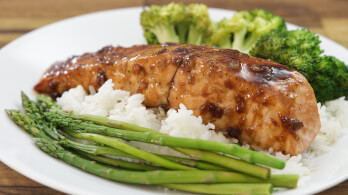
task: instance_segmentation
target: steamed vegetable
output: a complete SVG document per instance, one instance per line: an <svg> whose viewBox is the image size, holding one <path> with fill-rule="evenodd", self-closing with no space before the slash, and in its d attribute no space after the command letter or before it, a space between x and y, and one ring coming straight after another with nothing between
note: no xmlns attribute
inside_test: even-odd
<svg viewBox="0 0 348 195"><path fill-rule="evenodd" d="M320 42L319 37L314 33L304 29L300 30L286 31L275 30L264 35L260 38L249 53L253 56L271 60L287 66L291 69L295 69L305 76L313 88L318 102L323 102L348 95L348 69L343 62L331 56L320 56L323 52L319 47Z"/></svg>
<svg viewBox="0 0 348 195"><path fill-rule="evenodd" d="M236 145L229 145L221 143L202 140L183 138L177 138L158 134L150 132L135 132L116 129L98 125L88 122L86 122L68 117L63 112L52 109L45 113L45 116L54 123L66 130L69 135L77 138L100 142L107 145L115 147L109 144L114 144L108 137L97 135L95 133L129 140L145 142L155 144L177 147L178 146L212 150L213 151L224 151L228 153L230 152L238 155L249 162L256 162L263 163L270 166L284 168L285 162L254 151L247 150ZM209 163L222 162L217 164L219 165L257 177L263 178L265 179L269 177L270 171L269 169L251 164L235 159L220 155L208 155L211 154L203 151L189 149L185 148L183 153L191 154L195 157L202 160L208 160ZM70 130L80 132L89 132L87 133L79 133L69 132ZM227 163L228 161L228 165L223 165ZM71 112L70 115L74 115Z"/></svg>
<svg viewBox="0 0 348 195"><path fill-rule="evenodd" d="M73 141L61 134L57 129L54 123L47 121L45 115L49 108L59 109L59 107L53 103L51 99L40 95L37 102L33 102L22 92L22 104L27 115L22 114L19 110L6 110L9 117L18 125L27 131L35 137L35 142L40 149L52 156L60 159L76 167L88 172L111 180L129 183L148 184L154 184L173 189L177 189L190 192L197 192L209 194L225 194L244 193L269 194L273 191L273 186L291 188L296 187L298 179L298 175L274 175L266 180L253 177L237 173L224 171L198 170L187 170L183 171L177 170L161 170L163 167L141 164L143 162L128 162L104 156L100 156L100 154L117 155L124 156L132 158L134 154L127 154L117 149L113 149L105 146L101 146L99 142L94 145L87 145ZM70 148L79 150L78 155L65 149L66 145ZM174 157L170 157L166 159L181 162L180 158ZM113 145L113 138L108 138L108 144ZM119 169L113 167L122 167L130 170ZM205 166L208 169L215 166ZM88 159L95 159L97 163ZM107 164L111 166L105 166L101 164ZM87 157L87 159L80 156L81 155ZM98 135L100 137L107 137Z"/></svg>
<svg viewBox="0 0 348 195"><path fill-rule="evenodd" d="M206 38L210 35L211 31L210 27L212 23L209 16L207 6L200 4L191 4L187 6L181 3L170 3L170 4L161 6L155 5L150 6L149 9L144 10L141 14L141 24L144 30L144 36L149 44L155 44L169 42L178 42L194 44L202 44Z"/></svg>
<svg viewBox="0 0 348 195"><path fill-rule="evenodd" d="M73 133L69 133L73 136L83 137L83 139L99 139L100 137L92 134L100 134L120 138L127 140L145 142L164 146L177 147L196 149L218 152L222 152L239 158L250 163L257 163L277 168L284 168L285 162L267 155L243 148L235 144L228 144L197 139L183 138L167 136L152 132L136 132L118 129L97 125L92 123L70 118L61 111L56 109L50 109L45 115L47 119L66 130L84 132L79 134Z"/></svg>
<svg viewBox="0 0 348 195"><path fill-rule="evenodd" d="M156 133L162 135L159 132L149 129L132 124L124 122L112 120L108 119L104 117L89 115L79 115L72 113L74 112L66 113L62 112L52 101L52 99L43 95L38 96L39 103L41 107L45 107L45 115L49 118L62 126L72 124L75 122L89 126L94 124L90 123L85 123L77 120L87 120L106 125L107 126L99 126L98 129L102 129L106 130L108 126L120 128L135 131ZM192 149L184 148L174 147L172 148L194 159L205 161L215 165L218 165L227 168L231 170L237 170L240 172L248 173L257 177L267 178L269 174L269 169L267 168L247 163L243 161L213 152ZM282 161L278 161L281 163L276 166L279 168L284 168L286 162ZM197 166L202 166L200 162ZM91 127L86 129L88 129L92 131ZM103 133L100 130L99 133ZM203 165L205 167L207 165Z"/></svg>
<svg viewBox="0 0 348 195"><path fill-rule="evenodd" d="M274 29L278 29L282 31L287 29L286 28L284 21L280 16L276 16L266 10L256 9L252 11L243 11L237 12L234 16L229 19L224 19L217 23L215 27L212 35L209 39L208 44L223 48L234 49L238 50L242 52L248 53L260 36Z"/></svg>

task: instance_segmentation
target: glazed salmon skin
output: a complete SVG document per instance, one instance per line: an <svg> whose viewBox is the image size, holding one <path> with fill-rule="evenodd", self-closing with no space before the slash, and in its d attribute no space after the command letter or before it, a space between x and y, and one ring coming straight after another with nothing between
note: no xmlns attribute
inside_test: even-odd
<svg viewBox="0 0 348 195"><path fill-rule="evenodd" d="M166 43L162 45L138 45L127 48L108 46L94 53L87 53L80 56L73 56L66 61L53 64L43 75L40 81L34 88L38 93L50 95L52 97L59 97L63 92L80 85L88 92L89 85L97 89L108 79L112 79L115 89L130 90L131 94L140 93L145 97L144 104L149 107L158 107L178 109L181 103L194 112L194 116L201 116L205 124L214 123L216 131L223 131L226 135L236 138L243 144L249 144L253 148L277 151L287 154L296 155L302 153L314 139L320 128L320 120L315 96L312 88L303 75L294 70L290 70L285 66L267 60L251 57L235 50L212 48L214 47L172 43Z"/></svg>

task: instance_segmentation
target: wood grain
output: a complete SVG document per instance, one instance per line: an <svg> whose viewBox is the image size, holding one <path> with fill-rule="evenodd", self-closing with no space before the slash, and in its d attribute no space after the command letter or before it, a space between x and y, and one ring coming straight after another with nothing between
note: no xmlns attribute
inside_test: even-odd
<svg viewBox="0 0 348 195"><path fill-rule="evenodd" d="M154 4L165 4L171 2L171 0L166 0L162 1L156 0L101 0L97 1L75 0L7 0L0 0L0 48L20 36L39 27L67 18L91 12L112 9L136 6L142 6ZM344 0L282 0L278 1L270 0L265 0L261 1L257 0L232 0L228 1L224 0L217 0L213 1L207 0L187 0L180 2L189 3L203 3L211 7L221 8L235 10L250 10L256 8L260 8L267 9L274 13L283 17L286 21L297 25L302 26L331 39L348 48L348 1ZM22 194L29 195L33 194L58 195L62 193L44 186L23 176L0 162L0 195L5 194ZM337 194L339 195L348 194L348 181L346 181L330 189L318 194Z"/></svg>

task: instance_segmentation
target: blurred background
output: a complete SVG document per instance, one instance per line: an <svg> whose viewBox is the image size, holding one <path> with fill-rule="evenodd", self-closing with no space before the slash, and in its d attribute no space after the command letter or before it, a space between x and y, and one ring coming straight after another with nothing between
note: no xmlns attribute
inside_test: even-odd
<svg viewBox="0 0 348 195"><path fill-rule="evenodd" d="M81 0L0 0L0 48L12 40L32 30L47 24L70 17L92 12L104 10L136 6L144 6L154 4L168 4L171 0L158 1L160 0L99 0L97 1ZM221 8L233 10L251 10L255 8L260 8L267 9L277 15L281 16L288 22L310 29L310 30L325 36L348 48L348 41L347 37L348 33L348 0L280 0L276 1L272 0L216 0L212 1L206 0L184 0L183 3L203 3L211 7Z"/></svg>
<svg viewBox="0 0 348 195"><path fill-rule="evenodd" d="M153 4L166 4L172 1L166 0L162 1L156 0L101 0L97 1L81 0L0 0L0 48L20 36L42 26L67 18L96 11L138 6L145 6ZM181 2L186 4L193 3L203 3L210 7L220 8L234 10L251 10L255 8L267 9L277 15L281 16L288 22L298 25L325 36L348 48L348 0L261 0L216 0L212 1L206 0L186 0ZM0 195L5 194L43 194L48 195L52 194L56 195L61 193L37 183L19 174L0 162ZM348 194L348 181L319 194Z"/></svg>

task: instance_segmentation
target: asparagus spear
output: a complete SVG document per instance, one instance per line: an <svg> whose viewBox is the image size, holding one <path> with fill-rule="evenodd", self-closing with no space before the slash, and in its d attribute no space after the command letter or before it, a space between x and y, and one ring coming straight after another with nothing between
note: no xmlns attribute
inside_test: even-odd
<svg viewBox="0 0 348 195"><path fill-rule="evenodd" d="M84 152L95 155L111 155L125 157L136 159L141 159L132 155L117 149L103 146L89 145L84 144L72 141L68 139L64 139L58 142L63 146ZM219 166L212 164L207 163L191 159L172 156L162 155L157 155L165 159L182 164L200 169L207 170L215 170L228 171L229 169Z"/></svg>
<svg viewBox="0 0 348 195"><path fill-rule="evenodd" d="M68 132L70 133L68 134L81 139L85 139L98 142L109 146L123 151L127 153L142 159L159 165L163 167L165 167L169 169L184 170L189 170L194 168L190 167L189 167L173 162L160 157L154 154L147 152L141 150L126 144L114 138L108 137L102 135L94 134L87 134Z"/></svg>
<svg viewBox="0 0 348 195"><path fill-rule="evenodd" d="M196 161L187 159L181 159L177 157L171 157L160 155L163 158L183 164L201 169L212 170L226 170L226 168L243 173L264 179L268 178L270 173L269 169L255 165L251 164L232 158L214 153L203 151L189 149L175 148L179 151L195 159L200 159L212 163L212 164L205 163L200 161ZM84 148L84 150L95 150L96 154L106 154L117 155L126 157L135 158L133 157L122 154L112 152L108 149L104 148L96 148L92 146L87 147L93 147L93 149L89 148ZM82 147L80 143L75 146L76 147ZM220 166L213 165L215 164L220 165ZM80 136L76 138L81 138ZM64 145L68 145L63 143L62 143ZM75 135L70 134L73 136Z"/></svg>
<svg viewBox="0 0 348 195"><path fill-rule="evenodd" d="M68 151L45 139L41 138L36 138L35 142L41 149L49 154L54 157L59 158L67 162L72 165L80 168L88 172L113 180L130 183L147 184L189 183L232 183L239 182L241 183L253 181L257 181L257 179L252 177L237 173L230 172L208 171L199 170L181 171L169 171L163 170L142 172L121 170L112 168L106 167L95 162L84 159Z"/></svg>
<svg viewBox="0 0 348 195"><path fill-rule="evenodd" d="M40 124L42 129L52 138L56 140L60 139L59 144L76 149L96 155L101 154L107 154L126 157L139 159L139 158L119 150L111 148L105 147L87 145L72 141L66 138L57 131L54 125L49 125L42 119L44 118L40 112L44 112L46 110L51 107L59 108L51 99L47 97L42 95L38 96L38 104L30 100L26 94L22 92L21 94L22 100L22 104L28 116L36 122L36 124ZM175 157L163 155L159 155L161 157L174 162L202 169L209 170L223 170L227 171L228 169L215 165L190 159L184 158Z"/></svg>
<svg viewBox="0 0 348 195"><path fill-rule="evenodd" d="M272 167L281 169L285 167L285 162L270 156L254 151L246 149L235 144L228 144L204 140L166 136L156 131L146 128L131 124L110 119L104 117L88 115L78 115L71 112L69 114L55 110L55 111L46 113L49 119L71 129L83 129L91 133L102 133L109 136L116 136L123 139L138 141L173 147L179 147L197 149L206 150L216 152L220 152L235 156L249 163L257 163ZM142 133L131 132L107 127L110 126L121 128L128 128L127 130L141 131ZM75 119L90 120L106 126L103 126L81 121ZM72 117L76 120L71 120Z"/></svg>
<svg viewBox="0 0 348 195"><path fill-rule="evenodd" d="M206 194L252 194L267 195L272 193L273 189L272 184L208 184L202 185L198 187L197 185L193 184L163 184L165 185L160 185L166 187L173 189L182 190L186 191L190 190L190 192Z"/></svg>
<svg viewBox="0 0 348 195"><path fill-rule="evenodd" d="M36 128L36 125L34 121L23 114L18 110L5 110L8 115L16 124L24 129L35 137L45 138L46 139L51 139L44 133L46 132L40 131L40 130Z"/></svg>
<svg viewBox="0 0 348 195"><path fill-rule="evenodd" d="M69 140L65 140L70 142L69 143L69 144L61 142L60 143L71 148L77 149L93 155L103 155L107 154L112 155L125 157L132 158L137 158L133 156L116 149L103 146L87 145L76 142ZM298 175L271 175L269 179L266 180L260 179L257 181L261 183L263 182L267 182L271 183L274 187L296 188L299 177ZM184 164L186 164L181 161L182 158L184 161L188 160L188 163L185 165L193 166L198 168L202 168L201 166L192 164L191 159L187 159L183 158L168 156L164 155L160 155L161 157ZM203 169L207 170L220 170L218 166L217 169L215 169L209 163L207 167L204 165ZM227 170L223 170L221 171L225 171ZM197 161L200 163L202 162ZM195 163L197 162L192 162Z"/></svg>
<svg viewBox="0 0 348 195"><path fill-rule="evenodd" d="M46 134L52 138L52 139L57 140L59 139L59 135L55 126L54 125L50 125L50 126L46 123L43 122L44 117L40 112L40 110L38 106L35 102L30 100L28 96L23 92L21 92L22 106L24 108L25 112L28 116L31 119L44 130ZM50 99L46 100L49 101L49 100Z"/></svg>
<svg viewBox="0 0 348 195"><path fill-rule="evenodd" d="M149 165L131 162L126 161L122 160L109 158L101 156L98 156L83 152L79 151L80 152L76 152L81 155L105 164L128 169L132 170L141 171L148 171L161 170L165 168Z"/></svg>
<svg viewBox="0 0 348 195"><path fill-rule="evenodd" d="M91 133L96 133L119 138L127 140L137 141L160 145L165 146L175 147L179 147L203 150L226 153L240 158L248 162L254 163L258 163L270 166L275 167L283 166L284 161L279 160L261 153L246 149L234 144L227 144L223 143L204 140L197 139L183 138L174 137L162 135L149 132L141 133L143 132L135 132L124 130L117 129L80 121L63 117L62 116L60 120L54 119L61 126L66 129Z"/></svg>
<svg viewBox="0 0 348 195"><path fill-rule="evenodd" d="M198 150L175 147L172 149L174 149L191 157L192 158L202 160L213 164L222 166L228 168L232 170L237 171L248 174L265 179L269 177L271 171L267 168L254 165L232 158L227 157L213 152L202 151ZM51 98L44 96L38 96L42 101L38 101L46 106L43 107L51 108L51 113L57 113L56 117L71 119L66 116L66 113L62 112L58 106L52 102ZM44 114L49 118L54 121L55 120L54 116L47 113ZM63 125L69 125L69 123L63 123ZM80 120L77 121L81 122ZM60 120L63 121L65 120ZM141 128L143 127L138 127Z"/></svg>
<svg viewBox="0 0 348 195"><path fill-rule="evenodd" d="M258 179L238 173L229 172L207 171L194 170L186 171L163 171L141 172L132 172L109 168L98 164L93 161L86 160L66 150L50 138L42 131L37 127L33 120L29 118L17 110L6 110L9 117L18 125L30 133L35 137L35 143L44 151L54 157L59 158L71 164L89 172L112 179L116 176L115 180L131 183L156 184L175 183L212 183L216 182L220 183L231 182L245 182L256 181ZM166 181L162 180L165 178L169 179ZM120 172L120 175L116 174Z"/></svg>
<svg viewBox="0 0 348 195"><path fill-rule="evenodd" d="M184 170L193 169L190 167L188 167L175 162L170 161L166 159L160 157L154 154L149 153L138 149L128 145L115 139L113 139L113 147L120 147L125 152L132 154L132 155L137 157L157 164L167 168L172 169ZM31 117L34 121L38 121L42 126L42 129L53 138L56 139L60 136L59 140L63 138L62 137L56 130L52 130L49 128L47 126L44 122L42 122L43 118L39 112L39 110L35 103L35 102L29 100L29 99L22 91L22 104L25 109L27 113L29 113ZM39 104L42 110L48 109L50 107L54 108L58 108L57 106L53 106L54 103L49 98L46 102L46 98L42 96L38 97Z"/></svg>
<svg viewBox="0 0 348 195"><path fill-rule="evenodd" d="M111 128L84 122L71 122L65 121L68 125L63 128L73 130L77 130L86 132L91 133L96 133L119 138L131 141L137 141L155 144L163 146L175 147L179 147L210 151L215 152L220 152L234 156L235 156L247 162L252 163L257 163L273 167L279 167L284 165L284 161L275 158L261 153L246 149L235 144L228 144L224 143L205 140L186 138L173 137L164 135L161 135L149 132L141 133L143 132L136 132Z"/></svg>
<svg viewBox="0 0 348 195"><path fill-rule="evenodd" d="M220 166L204 162L197 160L187 158L175 157L176 156L158 155L168 160L189 166L204 170L208 170L225 171L230 171L230 169Z"/></svg>
<svg viewBox="0 0 348 195"><path fill-rule="evenodd" d="M56 153L57 151L69 154L68 157L74 156L75 155L67 151L44 134L44 132L37 128L32 120L27 117L18 111L14 110L6 110L7 113L12 120L18 125L22 127L27 131L33 135L33 136L38 137L37 142L40 145L41 142L41 149L49 153L50 155L67 160L61 153ZM234 181L239 182L266 182L259 179L242 175L237 173L231 173L237 176ZM277 186L285 185L281 182L287 182L292 183L294 182L293 177L284 175L285 176L280 175L274 179L273 179ZM88 165L84 164L76 165L80 163L78 162L70 163L83 169ZM109 174L107 170L106 172L101 171L102 173L97 174L103 177L103 173ZM227 172L213 172L216 173L229 173ZM97 163L89 161L92 165ZM231 182L234 179L229 178ZM108 169L106 166L103 170ZM271 179L268 181L272 181L272 177ZM203 185L198 187L204 187ZM191 191L188 188L187 191ZM90 172L94 173L91 170ZM297 183L297 179L295 183ZM293 187L297 185L293 185ZM80 158L83 160L85 159ZM54 153L51 152L54 151ZM72 158L67 158L70 159ZM227 182L229 181L224 181Z"/></svg>

